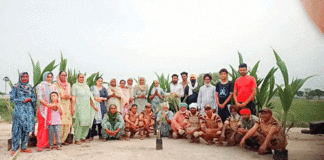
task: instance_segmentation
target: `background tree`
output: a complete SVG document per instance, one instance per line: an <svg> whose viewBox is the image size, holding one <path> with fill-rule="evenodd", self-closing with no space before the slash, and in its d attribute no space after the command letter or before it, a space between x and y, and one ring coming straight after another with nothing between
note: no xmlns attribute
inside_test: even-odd
<svg viewBox="0 0 324 160"><path fill-rule="evenodd" d="M304 94L304 92L302 91L297 91L296 94L297 96L302 97Z"/></svg>

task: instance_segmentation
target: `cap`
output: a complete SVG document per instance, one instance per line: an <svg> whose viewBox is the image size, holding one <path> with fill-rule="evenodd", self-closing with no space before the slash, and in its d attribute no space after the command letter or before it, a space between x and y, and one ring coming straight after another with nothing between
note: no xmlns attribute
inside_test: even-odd
<svg viewBox="0 0 324 160"><path fill-rule="evenodd" d="M264 108L260 110L259 113L266 112L267 113L271 113L272 115L272 113L271 109L267 108Z"/></svg>
<svg viewBox="0 0 324 160"><path fill-rule="evenodd" d="M189 105L189 109L194 108L197 110L198 106L198 104L196 103L192 103Z"/></svg>
<svg viewBox="0 0 324 160"><path fill-rule="evenodd" d="M204 107L205 109L210 108L211 110L211 106L208 104L207 103Z"/></svg>

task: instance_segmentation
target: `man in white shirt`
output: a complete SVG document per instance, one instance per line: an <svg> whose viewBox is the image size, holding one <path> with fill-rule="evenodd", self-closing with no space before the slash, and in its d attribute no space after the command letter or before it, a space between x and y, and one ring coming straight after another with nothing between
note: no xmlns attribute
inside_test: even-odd
<svg viewBox="0 0 324 160"><path fill-rule="evenodd" d="M180 84L178 84L178 76L177 74L173 74L172 77L172 83L170 85L170 93L167 93L167 95L171 95L170 94L175 96L175 98L177 98L179 102L180 104L180 101L181 103L180 98L183 97L184 93L183 86Z"/></svg>
<svg viewBox="0 0 324 160"><path fill-rule="evenodd" d="M205 83L201 88L200 86L198 97L198 102L197 100L198 105L198 109L200 109L200 113L204 115L204 106L207 104L209 104L211 107L214 113L216 112L216 96L215 98L216 92L216 87L210 84L210 82L212 78L210 74L205 74L203 78Z"/></svg>

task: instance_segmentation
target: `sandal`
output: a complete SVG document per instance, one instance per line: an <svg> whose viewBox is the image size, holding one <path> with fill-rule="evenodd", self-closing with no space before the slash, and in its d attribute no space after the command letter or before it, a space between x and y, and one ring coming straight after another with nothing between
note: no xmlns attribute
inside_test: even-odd
<svg viewBox="0 0 324 160"><path fill-rule="evenodd" d="M83 144L79 141L75 141L75 144L79 145Z"/></svg>
<svg viewBox="0 0 324 160"><path fill-rule="evenodd" d="M38 146L37 151L38 152L42 152L43 150L43 148L39 148Z"/></svg>

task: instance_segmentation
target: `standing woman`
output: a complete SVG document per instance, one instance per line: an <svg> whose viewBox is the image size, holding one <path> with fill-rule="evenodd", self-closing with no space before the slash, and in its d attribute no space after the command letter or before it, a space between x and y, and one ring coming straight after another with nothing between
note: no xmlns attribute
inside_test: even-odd
<svg viewBox="0 0 324 160"><path fill-rule="evenodd" d="M95 114L95 116L92 127L90 130L90 135L89 133L90 139L90 141L94 139L93 138L97 132L101 141L102 137L101 130L102 128L101 123L104 115L107 111L105 103L106 99L107 101L108 96L106 88L102 86L103 82L103 78L102 77L98 77L96 80L96 86L92 86L90 89L94 97L95 103L96 108L98 108L98 110ZM98 126L98 132L97 131L96 130L96 126Z"/></svg>
<svg viewBox="0 0 324 160"><path fill-rule="evenodd" d="M118 112L122 112L124 108L123 108L126 102L122 92L120 88L121 87L117 87L117 83L115 78L111 80L107 90L108 92L108 97L107 106L110 106L112 104L116 105L117 109Z"/></svg>
<svg viewBox="0 0 324 160"><path fill-rule="evenodd" d="M60 132L63 144L63 145L67 145L70 144L65 142L72 126L72 118L74 110L73 106L71 104L72 98L71 91L71 87L70 83L67 82L67 73L64 71L60 71L56 81L54 84L57 88L58 89L59 97L61 98L61 102L63 114L61 116L61 121Z"/></svg>
<svg viewBox="0 0 324 160"><path fill-rule="evenodd" d="M49 106L50 99L50 95L53 91L58 92L56 86L52 84L53 77L53 73L49 72L45 72L43 75L43 81L36 87L37 99L39 102L39 106L37 112L38 123L37 140L37 151L42 152L43 148L49 146L48 141L48 131L47 127L50 123L51 117L51 109Z"/></svg>
<svg viewBox="0 0 324 160"><path fill-rule="evenodd" d="M120 80L120 87L123 94L124 100L125 98L125 104L123 108L122 106L123 110L122 108L122 113L123 117L128 113L129 105L130 95L128 90L125 85L126 85L126 81L124 80Z"/></svg>
<svg viewBox="0 0 324 160"><path fill-rule="evenodd" d="M146 82L144 77L140 77L139 80L139 84L136 85L134 91L135 97L134 95L135 99L135 104L139 105L138 106L138 108L137 112L140 113L145 110L145 104L148 103L147 100L149 89L147 84L144 83Z"/></svg>
<svg viewBox="0 0 324 160"><path fill-rule="evenodd" d="M29 77L27 72L22 72L19 76L19 82L14 85L10 93L10 101L14 103L15 105L12 117L12 145L11 156L13 156L18 148L20 143L21 152L33 153L30 149L26 149L28 140L29 132L33 132L34 126L34 106L36 99L36 97L34 93L33 88L29 83Z"/></svg>
<svg viewBox="0 0 324 160"><path fill-rule="evenodd" d="M154 85L154 86L151 91L151 96L150 94L149 98L152 99L152 108L154 113L157 114L157 110L161 102L161 100L164 96L164 91L162 89L161 87L160 89L159 82L156 80L153 81Z"/></svg>
<svg viewBox="0 0 324 160"><path fill-rule="evenodd" d="M75 83L72 87L72 95L75 96L75 110L73 127L74 129L74 136L75 142L77 145L81 145L83 141L84 142L89 143L89 142L86 138L88 134L89 130L89 129L92 125L94 118L95 111L99 111L98 110L94 105L95 100L87 84L86 85L85 77L82 73L78 74L78 82Z"/></svg>

